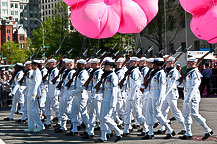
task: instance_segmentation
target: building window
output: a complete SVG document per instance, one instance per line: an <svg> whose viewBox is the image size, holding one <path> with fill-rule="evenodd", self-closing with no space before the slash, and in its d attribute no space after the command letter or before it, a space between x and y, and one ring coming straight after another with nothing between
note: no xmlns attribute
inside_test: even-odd
<svg viewBox="0 0 217 144"><path fill-rule="evenodd" d="M181 47L183 52L186 48L186 42L181 42Z"/></svg>
<svg viewBox="0 0 217 144"><path fill-rule="evenodd" d="M24 40L24 36L20 36L20 40Z"/></svg>
<svg viewBox="0 0 217 144"><path fill-rule="evenodd" d="M200 46L200 41L198 40L193 42L195 43L194 44L195 50L199 50Z"/></svg>
<svg viewBox="0 0 217 144"><path fill-rule="evenodd" d="M15 8L18 8L18 4L15 4Z"/></svg>
<svg viewBox="0 0 217 144"><path fill-rule="evenodd" d="M23 5L20 5L20 9L23 9Z"/></svg>
<svg viewBox="0 0 217 144"><path fill-rule="evenodd" d="M8 36L8 41L10 41L10 36Z"/></svg>
<svg viewBox="0 0 217 144"><path fill-rule="evenodd" d="M15 18L15 21L18 22L18 18Z"/></svg>
<svg viewBox="0 0 217 144"><path fill-rule="evenodd" d="M6 2L2 2L2 6L8 6L8 3Z"/></svg>
<svg viewBox="0 0 217 144"><path fill-rule="evenodd" d="M8 10L7 9L3 9L2 12L2 14L8 14Z"/></svg>
<svg viewBox="0 0 217 144"><path fill-rule="evenodd" d="M11 8L15 7L14 6L12 2L11 4Z"/></svg>
<svg viewBox="0 0 217 144"><path fill-rule="evenodd" d="M169 43L170 53L173 53L174 49L174 44L172 42L170 45Z"/></svg>
<svg viewBox="0 0 217 144"><path fill-rule="evenodd" d="M11 11L11 15L14 15L14 11Z"/></svg>
<svg viewBox="0 0 217 144"><path fill-rule="evenodd" d="M15 15L18 15L18 11L15 11Z"/></svg>
<svg viewBox="0 0 217 144"><path fill-rule="evenodd" d="M7 29L7 33L10 33L10 29Z"/></svg>

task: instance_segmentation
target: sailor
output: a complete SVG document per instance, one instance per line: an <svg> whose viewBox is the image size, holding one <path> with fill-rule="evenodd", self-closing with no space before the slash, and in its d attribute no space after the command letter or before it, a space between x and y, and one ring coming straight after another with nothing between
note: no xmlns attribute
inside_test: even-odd
<svg viewBox="0 0 217 144"><path fill-rule="evenodd" d="M60 133L62 132L66 132L67 128L66 125L67 119L68 121L71 117L68 115L70 110L71 110L71 104L69 98L71 94L70 92L70 88L69 90L68 87L65 86L72 77L72 76L75 72L74 67L74 60L70 59L65 59L65 65L66 69L63 73L61 80L57 86L57 88L59 88L61 89L60 100L60 108L59 106L60 112L60 127L56 128L55 131L56 132Z"/></svg>
<svg viewBox="0 0 217 144"><path fill-rule="evenodd" d="M45 114L45 106L48 89L48 87L47 83L44 83L42 81L39 87L39 96L38 94L39 98L40 107L43 117ZM44 60L39 60L39 69L41 72L43 78L47 73L48 71L44 66Z"/></svg>
<svg viewBox="0 0 217 144"><path fill-rule="evenodd" d="M126 80L123 85L122 90L119 86L118 89L118 91L117 104L115 112L115 118L117 119L115 119L119 127L121 127L123 123L124 118L124 114L126 99L127 96L126 91L126 84L127 86ZM115 63L116 64L115 73L117 74L118 78L118 83L120 83L120 82L124 77L125 72L126 72L122 66L124 61L125 61L125 58L120 57Z"/></svg>
<svg viewBox="0 0 217 144"><path fill-rule="evenodd" d="M23 130L26 132L39 132L44 129L45 129L43 123L41 122L39 110L39 103L37 95L38 93L38 89L40 85L42 80L42 76L40 71L38 67L39 63L39 61L37 60L33 60L32 67L32 68L34 71L29 82L28 83L27 101L27 105L28 119L28 129Z"/></svg>
<svg viewBox="0 0 217 144"><path fill-rule="evenodd" d="M204 128L205 132L205 134L202 140L205 140L213 134L213 132L211 128L210 129L206 123L206 119L202 117L199 113L199 104L201 99L200 94L199 87L201 83L201 78L202 76L200 72L197 67L197 59L193 57L187 59L187 68L186 75L184 78L183 84L184 86L184 96L183 109L183 113L186 130L186 134L178 138L185 140L188 139L192 139L192 132L191 130L192 120L191 116L197 121L199 125L200 125Z"/></svg>
<svg viewBox="0 0 217 144"><path fill-rule="evenodd" d="M140 99L142 94L140 90L142 76L138 66L139 58L135 57L130 57L130 62L129 66L130 66L129 72L129 76L127 78L127 93L128 95L126 103L124 123L125 125L124 131L124 135L129 135L131 129L131 112L133 109L133 112L139 124L144 126L145 121L145 117L142 114L141 103Z"/></svg>
<svg viewBox="0 0 217 144"><path fill-rule="evenodd" d="M105 68L103 76L104 79L102 84L103 86L103 98L101 106L100 116L101 134L101 138L94 142L101 143L107 142L107 138L106 135L109 129L112 130L114 130L116 134L116 137L115 142L119 141L122 137L123 131L118 128L116 123L114 122L113 115L114 112L117 104L118 84L118 78L113 69L115 65L115 64L114 60L110 59L107 59L105 62Z"/></svg>
<svg viewBox="0 0 217 144"><path fill-rule="evenodd" d="M146 57L141 57L139 64L139 68L142 76L141 80L141 84L145 83L144 82L144 79L148 73L149 72L149 68L152 68L153 67L152 62L154 61L149 61L151 60L144 58ZM146 89L143 88L145 87L141 87L141 89L140 89L142 93L141 99L142 113L146 120L147 117L146 116L147 105L148 95L148 90ZM148 131L148 125L146 123L145 121L144 128L142 128L142 130L141 134L136 135L138 136L144 136Z"/></svg>
<svg viewBox="0 0 217 144"><path fill-rule="evenodd" d="M101 77L103 73L102 69L100 67L100 59L94 58L96 59L91 59L89 62L91 65L92 70L90 74L90 76L93 75L88 86L89 87L91 87L91 91L92 93L90 97L89 98L90 105L89 114L89 125L88 136L87 134L86 138L90 138L94 137L94 128L97 118L99 121L100 117L100 113L102 98L102 88L97 92L95 92L95 87L97 83L101 80ZM83 138L85 138L84 136Z"/></svg>
<svg viewBox="0 0 217 144"><path fill-rule="evenodd" d="M86 60L82 59L81 59L77 61L77 68L78 74L75 79L75 83L74 86L75 86L74 90L71 91L71 93L73 97L73 101L71 111L72 113L71 118L72 126L72 130L68 133L66 133L66 136L74 136L78 135L78 131L77 127L80 123L78 117L79 119L79 112L86 127L84 134L87 135L89 126L89 118L87 112L87 106L88 94L86 90L83 86L86 81L88 78L88 73L85 68L86 62Z"/></svg>
<svg viewBox="0 0 217 144"><path fill-rule="evenodd" d="M23 77L20 81L20 85L21 85L26 88L24 90L23 92L24 96L24 111L21 119L17 120L16 122L20 123L24 123L26 122L27 110L27 96L28 90L30 87L29 88L29 84L31 81L31 77L33 73L32 67L32 63L31 61L27 61L27 63L26 61L24 65L25 67L25 72Z"/></svg>
<svg viewBox="0 0 217 144"><path fill-rule="evenodd" d="M13 88L11 92L10 91L9 96L13 97L12 105L11 110L10 116L6 118L4 118L4 120L9 121L14 121L14 115L17 109L18 101L23 109L24 105L24 96L23 92L24 88L21 86L20 85L19 81L21 80L24 74L23 69L22 71L23 64L21 63L16 63L15 67L15 71L11 80L12 83L11 84Z"/></svg>
<svg viewBox="0 0 217 144"><path fill-rule="evenodd" d="M46 83L48 84L48 91L46 100L45 109L45 114L47 118L45 124L45 128L49 128L53 127L51 125L51 109L52 107L55 112L56 116L58 119L58 121L60 116L59 111L59 103L58 98L60 91L57 89L56 88L57 85L60 80L59 77L57 80L55 84L53 84L52 80L58 75L59 71L56 66L56 60L54 59L50 59L49 61L48 59L48 64L49 72L48 79Z"/></svg>
<svg viewBox="0 0 217 144"><path fill-rule="evenodd" d="M166 98L162 105L162 113L166 119L170 108L171 112L176 119L182 126L182 130L177 134L185 134L186 130L185 129L184 122L184 118L182 112L178 109L177 104L178 99L179 97L177 85L179 83L178 80L180 77L179 71L176 69L174 65L175 59L174 57L171 57L167 60L166 65L166 79L167 83L166 88ZM161 129L159 132L161 131L161 134L164 130L165 132L165 128L163 125Z"/></svg>
<svg viewBox="0 0 217 144"><path fill-rule="evenodd" d="M171 128L166 119L162 114L161 110L162 104L165 99L166 95L166 75L164 71L163 69L162 71L162 67L164 63L164 62L163 58L155 58L154 61L154 67L153 65L154 70L152 71L149 80L151 81L148 84L149 91L149 95L147 107L147 123L149 127L149 131L147 135L142 138L143 139L145 140L154 138L153 127L153 126L155 122L155 117L162 125L166 125L165 126L168 131L168 133L165 138L164 136L165 139L169 139L174 136L175 136L175 133L173 129Z"/></svg>

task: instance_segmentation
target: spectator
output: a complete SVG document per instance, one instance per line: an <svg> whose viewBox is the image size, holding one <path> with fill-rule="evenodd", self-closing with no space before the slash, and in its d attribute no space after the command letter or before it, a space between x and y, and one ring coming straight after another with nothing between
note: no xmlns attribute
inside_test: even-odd
<svg viewBox="0 0 217 144"><path fill-rule="evenodd" d="M206 68L202 70L202 74L203 78L202 76L201 88L201 92L200 90L201 96L203 96L203 92L206 85L207 91L207 97L209 97L210 93L210 82L212 75L212 71L209 67L209 65L210 64L206 63L204 68Z"/></svg>

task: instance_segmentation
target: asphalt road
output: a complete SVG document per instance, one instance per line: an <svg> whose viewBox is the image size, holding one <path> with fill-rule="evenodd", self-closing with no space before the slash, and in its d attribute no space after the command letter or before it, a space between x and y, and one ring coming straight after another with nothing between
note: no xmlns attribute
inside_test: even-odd
<svg viewBox="0 0 217 144"><path fill-rule="evenodd" d="M72 137L66 136L62 133L55 133L53 128L44 130L39 133L24 133L24 129L27 129L27 124L19 124L12 121L8 122L9 121L3 121L3 118L9 116L9 109L0 109L0 143L12 144L19 143L30 143L34 144L38 143L43 144L53 144L76 143L94 143L94 140L83 140L80 136ZM169 140L163 140L164 135L155 135L155 140L143 140L136 135L140 133L136 131L135 129L130 137L125 137L117 143L123 143L130 144L134 143L139 144L139 143L156 144L180 144L178 143L185 144L201 144L208 143L210 144L217 143L217 98L202 98L200 105L200 111L201 115L207 119L207 124L214 130L214 135L207 140L203 142L201 139L205 132L202 127L198 125L195 121L192 126L193 138L195 140L189 140L185 141L178 139L178 134L173 138ZM181 129L181 125L177 121L173 121L171 127L178 133ZM178 104L180 109L182 110L182 100L179 100ZM99 138L100 131L96 131L96 138ZM114 137L109 139L109 143L113 142L115 138ZM21 118L21 115L15 115L15 119ZM159 127L154 130L160 129ZM169 117L172 117L170 113ZM67 126L70 127L70 125Z"/></svg>

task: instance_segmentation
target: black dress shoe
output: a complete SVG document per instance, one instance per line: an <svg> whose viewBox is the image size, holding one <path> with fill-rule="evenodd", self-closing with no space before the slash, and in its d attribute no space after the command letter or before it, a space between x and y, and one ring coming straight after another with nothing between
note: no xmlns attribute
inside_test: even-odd
<svg viewBox="0 0 217 144"><path fill-rule="evenodd" d="M137 132L142 132L143 130L143 128L139 129L138 128Z"/></svg>
<svg viewBox="0 0 217 144"><path fill-rule="evenodd" d="M117 142L121 140L123 138L120 136L116 136L116 140L115 138L114 142Z"/></svg>
<svg viewBox="0 0 217 144"><path fill-rule="evenodd" d="M140 128L140 125L136 125L134 124L132 125L133 129L136 129Z"/></svg>
<svg viewBox="0 0 217 144"><path fill-rule="evenodd" d="M88 134L85 130L82 134L81 132L80 135L87 136Z"/></svg>
<svg viewBox="0 0 217 144"><path fill-rule="evenodd" d="M178 134L181 135L183 135L187 132L185 130L181 130Z"/></svg>
<svg viewBox="0 0 217 144"><path fill-rule="evenodd" d="M83 139L93 139L94 137L94 135L86 135L81 138Z"/></svg>
<svg viewBox="0 0 217 144"><path fill-rule="evenodd" d="M13 121L15 120L8 117L3 119L5 121Z"/></svg>
<svg viewBox="0 0 217 144"><path fill-rule="evenodd" d="M118 128L120 129L124 128L122 124L121 125L117 125Z"/></svg>
<svg viewBox="0 0 217 144"><path fill-rule="evenodd" d="M56 128L60 128L61 127L60 124L56 124L56 125L52 127Z"/></svg>
<svg viewBox="0 0 217 144"><path fill-rule="evenodd" d="M80 126L85 129L86 129L86 126L83 122Z"/></svg>
<svg viewBox="0 0 217 144"><path fill-rule="evenodd" d="M141 133L136 136L144 136L148 133L144 132L141 132Z"/></svg>
<svg viewBox="0 0 217 144"><path fill-rule="evenodd" d="M56 117L54 117L52 121L54 122L58 122L58 118Z"/></svg>
<svg viewBox="0 0 217 144"><path fill-rule="evenodd" d="M169 133L162 139L170 139L176 135L174 130L170 135Z"/></svg>
<svg viewBox="0 0 217 144"><path fill-rule="evenodd" d="M130 136L130 133L126 133L122 134L123 137L127 137Z"/></svg>
<svg viewBox="0 0 217 144"><path fill-rule="evenodd" d="M188 136L184 135L182 136L180 136L179 139L184 140L192 140L192 136Z"/></svg>
<svg viewBox="0 0 217 144"><path fill-rule="evenodd" d="M65 134L67 136L78 136L79 135L78 132L71 132L71 131Z"/></svg>
<svg viewBox="0 0 217 144"><path fill-rule="evenodd" d="M202 140L206 140L207 139L212 135L213 135L214 132L212 130L211 132L205 133L205 134L202 139Z"/></svg>
<svg viewBox="0 0 217 144"><path fill-rule="evenodd" d="M45 128L52 128L52 125L50 124L44 124Z"/></svg>
<svg viewBox="0 0 217 144"><path fill-rule="evenodd" d="M108 141L106 140L98 139L94 142L97 143L108 143Z"/></svg>
<svg viewBox="0 0 217 144"><path fill-rule="evenodd" d="M66 131L67 130L63 130L59 128L57 128L53 131L55 131L55 133L65 133Z"/></svg>
<svg viewBox="0 0 217 144"><path fill-rule="evenodd" d="M98 127L94 128L95 131L99 131L100 129L100 127Z"/></svg>
<svg viewBox="0 0 217 144"><path fill-rule="evenodd" d="M147 135L141 138L144 140L147 140L154 139L154 135Z"/></svg>
<svg viewBox="0 0 217 144"><path fill-rule="evenodd" d="M169 119L171 121L175 121L176 119L177 118L173 117Z"/></svg>
<svg viewBox="0 0 217 144"><path fill-rule="evenodd" d="M154 124L153 128L155 128L159 126L161 124L158 122Z"/></svg>
<svg viewBox="0 0 217 144"><path fill-rule="evenodd" d="M154 132L154 134L166 134L166 130L160 131L162 130L157 130L159 131Z"/></svg>
<svg viewBox="0 0 217 144"><path fill-rule="evenodd" d="M26 123L26 120L22 120L20 119L14 122L18 123Z"/></svg>

